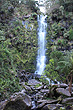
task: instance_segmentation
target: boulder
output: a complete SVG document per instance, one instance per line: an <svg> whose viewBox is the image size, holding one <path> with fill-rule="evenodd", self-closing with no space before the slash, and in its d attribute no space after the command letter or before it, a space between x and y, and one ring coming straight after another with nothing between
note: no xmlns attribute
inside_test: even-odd
<svg viewBox="0 0 73 110"><path fill-rule="evenodd" d="M21 93L25 93L27 91L24 89L22 89Z"/></svg>
<svg viewBox="0 0 73 110"><path fill-rule="evenodd" d="M0 103L1 109L0 110L30 110L30 109L32 105L31 97L25 94L26 93L19 92L18 93L14 93L10 98L8 101L3 101L5 102Z"/></svg>
<svg viewBox="0 0 73 110"><path fill-rule="evenodd" d="M62 103L64 103L73 102L73 97L69 98L67 98L63 99Z"/></svg>
<svg viewBox="0 0 73 110"><path fill-rule="evenodd" d="M68 88L70 87L69 86L65 89L69 91L70 88L71 90L71 94L73 90L73 87Z"/></svg>
<svg viewBox="0 0 73 110"><path fill-rule="evenodd" d="M49 87L49 85L44 85L44 89L48 89Z"/></svg>
<svg viewBox="0 0 73 110"><path fill-rule="evenodd" d="M72 98L73 96L73 91L71 94Z"/></svg>
<svg viewBox="0 0 73 110"><path fill-rule="evenodd" d="M42 85L42 83L34 79L32 79L28 81L28 85L32 85L30 86L34 85L32 86L41 85Z"/></svg>
<svg viewBox="0 0 73 110"><path fill-rule="evenodd" d="M58 103L58 100L44 100L46 101L42 100L42 101L43 102L36 107L38 109L44 108L43 107L47 104L54 104ZM40 102L40 101L39 100L39 102ZM47 109L45 109L45 110L46 110ZM44 109L43 109L43 110L44 110Z"/></svg>
<svg viewBox="0 0 73 110"><path fill-rule="evenodd" d="M23 18L28 19L30 16L31 18L31 15L27 15L25 16L24 14Z"/></svg>
<svg viewBox="0 0 73 110"><path fill-rule="evenodd" d="M37 103L39 104L47 101L45 100L38 100Z"/></svg>
<svg viewBox="0 0 73 110"><path fill-rule="evenodd" d="M41 90L44 86L43 85L38 87L37 86L36 90Z"/></svg>
<svg viewBox="0 0 73 110"><path fill-rule="evenodd" d="M30 89L32 88L26 85L24 87L26 91L33 91Z"/></svg>
<svg viewBox="0 0 73 110"><path fill-rule="evenodd" d="M56 91L58 94L66 96L71 96L70 92L67 90L63 88L57 88Z"/></svg>
<svg viewBox="0 0 73 110"><path fill-rule="evenodd" d="M41 99L43 99L44 95L41 94L41 92L38 92L38 94L37 92L35 96L36 100Z"/></svg>
<svg viewBox="0 0 73 110"><path fill-rule="evenodd" d="M49 104L45 105L42 109L43 110L59 110L60 107L62 107L62 104ZM64 108L64 110L65 110L65 109Z"/></svg>
<svg viewBox="0 0 73 110"><path fill-rule="evenodd" d="M0 110L4 110L4 108L8 102L6 99L5 101L1 101L0 104Z"/></svg>
<svg viewBox="0 0 73 110"><path fill-rule="evenodd" d="M51 86L53 87L64 88L68 87L68 85L64 83L60 84L55 84Z"/></svg>
<svg viewBox="0 0 73 110"><path fill-rule="evenodd" d="M60 84L61 89L62 88L64 88L68 87L68 85L64 83Z"/></svg>
<svg viewBox="0 0 73 110"><path fill-rule="evenodd" d="M45 93L49 94L50 93L49 89L41 89L40 91L41 93Z"/></svg>

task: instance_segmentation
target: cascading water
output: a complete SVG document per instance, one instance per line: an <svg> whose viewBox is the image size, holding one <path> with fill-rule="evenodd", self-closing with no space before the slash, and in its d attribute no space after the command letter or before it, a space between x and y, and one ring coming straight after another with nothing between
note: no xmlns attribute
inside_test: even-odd
<svg viewBox="0 0 73 110"><path fill-rule="evenodd" d="M38 51L37 55L38 53L37 58L37 62L36 73L41 75L43 72L45 68L46 64L45 65L46 57L45 55L46 49L45 45L46 41L45 36L46 38L46 32L47 24L45 20L47 16L45 15L46 16L42 15L38 15L38 26L39 24L38 31Z"/></svg>

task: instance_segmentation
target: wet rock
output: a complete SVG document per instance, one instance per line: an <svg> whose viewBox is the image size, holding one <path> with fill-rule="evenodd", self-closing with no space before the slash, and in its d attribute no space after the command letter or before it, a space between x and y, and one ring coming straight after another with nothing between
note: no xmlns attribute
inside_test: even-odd
<svg viewBox="0 0 73 110"><path fill-rule="evenodd" d="M71 94L72 98L73 96L73 91Z"/></svg>
<svg viewBox="0 0 73 110"><path fill-rule="evenodd" d="M49 85L46 85L45 84L44 89L48 89Z"/></svg>
<svg viewBox="0 0 73 110"><path fill-rule="evenodd" d="M71 96L70 92L67 90L63 88L57 88L56 91L57 93L63 95L67 96Z"/></svg>
<svg viewBox="0 0 73 110"><path fill-rule="evenodd" d="M41 89L40 92L43 93L48 93L48 95L50 91L48 90L50 89Z"/></svg>
<svg viewBox="0 0 73 110"><path fill-rule="evenodd" d="M55 104L59 101L57 100L44 100L46 101L41 101L43 102L36 107L37 109L41 108L40 109L42 108L47 104ZM46 110L47 109L45 109L45 110ZM44 110L44 109L43 109L43 110Z"/></svg>
<svg viewBox="0 0 73 110"><path fill-rule="evenodd" d="M36 93L35 97L38 101L38 99L43 99L44 95L41 94L41 92L37 92L39 93Z"/></svg>
<svg viewBox="0 0 73 110"><path fill-rule="evenodd" d="M36 107L35 102L36 101L32 101L32 106L31 110L35 110Z"/></svg>
<svg viewBox="0 0 73 110"><path fill-rule="evenodd" d="M65 89L69 91L70 88L72 94L73 88L73 87L69 87L69 86Z"/></svg>
<svg viewBox="0 0 73 110"><path fill-rule="evenodd" d="M72 107L68 105L66 108L66 110L73 110L73 105Z"/></svg>
<svg viewBox="0 0 73 110"><path fill-rule="evenodd" d="M26 85L25 86L25 90L28 91L33 91L30 89L32 88Z"/></svg>
<svg viewBox="0 0 73 110"><path fill-rule="evenodd" d="M31 97L25 94L26 93L18 92L20 93L16 93L11 96L9 101L5 101L5 104L2 104L5 106L0 110L30 110L31 106L32 106Z"/></svg>
<svg viewBox="0 0 73 110"><path fill-rule="evenodd" d="M52 87L60 87L60 84L54 84L52 85L50 86Z"/></svg>
<svg viewBox="0 0 73 110"><path fill-rule="evenodd" d="M27 15L25 16L24 14L23 18L28 19L30 16L31 18L31 15Z"/></svg>
<svg viewBox="0 0 73 110"><path fill-rule="evenodd" d="M39 104L47 101L45 100L38 100L37 103Z"/></svg>
<svg viewBox="0 0 73 110"><path fill-rule="evenodd" d="M60 104L49 104L45 105L42 109L43 110L59 110L60 106L61 107L63 106Z"/></svg>
<svg viewBox="0 0 73 110"><path fill-rule="evenodd" d="M73 102L73 97L69 98L67 98L63 99L62 103Z"/></svg>
<svg viewBox="0 0 73 110"><path fill-rule="evenodd" d="M38 85L36 84L42 85L42 83L34 79L32 79L28 81L28 85L34 85L32 86Z"/></svg>
<svg viewBox="0 0 73 110"><path fill-rule="evenodd" d="M5 101L1 101L0 104L0 110L4 110L5 107L8 101L6 99Z"/></svg>
<svg viewBox="0 0 73 110"><path fill-rule="evenodd" d="M60 84L61 89L62 88L64 88L68 87L68 85L64 83Z"/></svg>
<svg viewBox="0 0 73 110"><path fill-rule="evenodd" d="M25 93L26 91L24 88L21 92L21 93Z"/></svg>
<svg viewBox="0 0 73 110"><path fill-rule="evenodd" d="M65 89L68 91L69 91L69 86Z"/></svg>
<svg viewBox="0 0 73 110"><path fill-rule="evenodd" d="M38 93L38 91L35 86L32 86L31 84L31 88L33 91L37 91Z"/></svg>
<svg viewBox="0 0 73 110"><path fill-rule="evenodd" d="M38 87L37 86L36 90L41 90L44 86L43 85Z"/></svg>

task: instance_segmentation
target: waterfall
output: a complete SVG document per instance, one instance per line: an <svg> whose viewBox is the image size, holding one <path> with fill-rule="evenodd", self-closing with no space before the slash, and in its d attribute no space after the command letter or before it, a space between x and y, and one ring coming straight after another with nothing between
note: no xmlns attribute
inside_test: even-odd
<svg viewBox="0 0 73 110"><path fill-rule="evenodd" d="M46 48L45 43L46 45L46 38L45 40L46 36L46 32L47 24L45 20L47 16L45 15L46 16L42 15L38 15L38 20L37 18L38 22L38 27L39 25L38 30L38 49L37 56L37 60L36 73L41 75L43 72L45 68L46 64L45 65L46 60L45 51L46 53Z"/></svg>

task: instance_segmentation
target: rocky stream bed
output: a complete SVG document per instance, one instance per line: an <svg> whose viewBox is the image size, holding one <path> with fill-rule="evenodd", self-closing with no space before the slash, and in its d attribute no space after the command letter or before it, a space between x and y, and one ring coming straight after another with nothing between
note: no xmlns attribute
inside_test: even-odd
<svg viewBox="0 0 73 110"><path fill-rule="evenodd" d="M73 83L71 89L71 94L69 91L69 85L65 84L66 83L56 84L48 84L50 83L46 84L39 81L40 78L42 78L38 75L29 75L27 72L26 76L23 74L20 75L20 85L23 86L23 90L19 92L17 92L10 96L10 98L0 102L0 110L73 110ZM25 79L26 79L26 82L22 81ZM30 77L31 76L33 77Z"/></svg>

